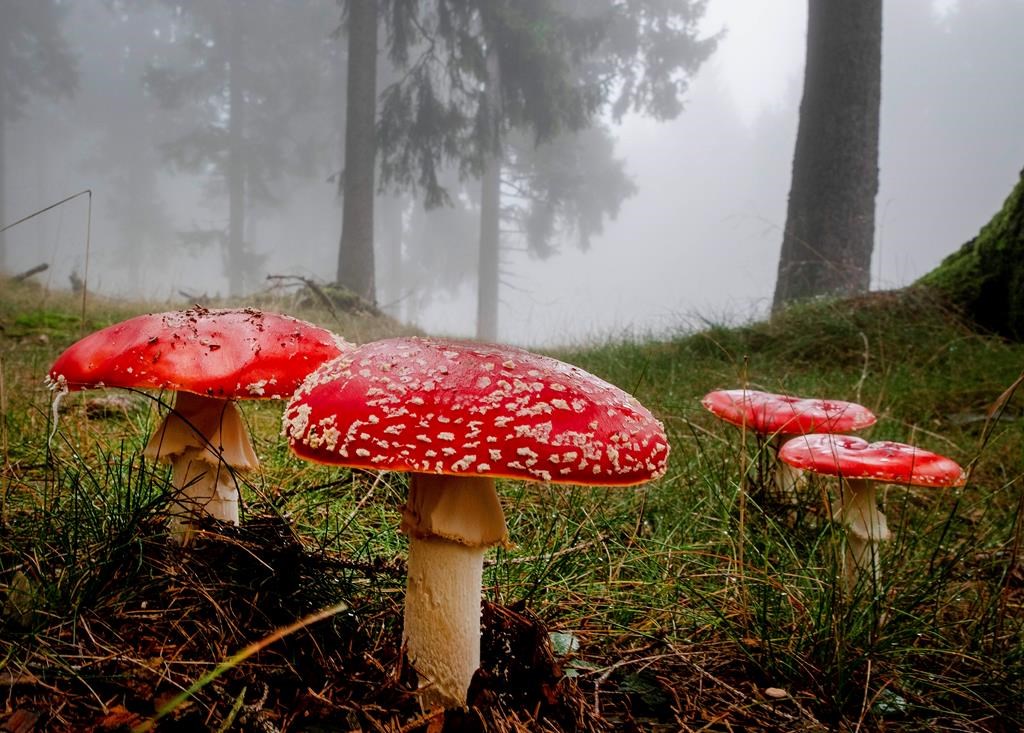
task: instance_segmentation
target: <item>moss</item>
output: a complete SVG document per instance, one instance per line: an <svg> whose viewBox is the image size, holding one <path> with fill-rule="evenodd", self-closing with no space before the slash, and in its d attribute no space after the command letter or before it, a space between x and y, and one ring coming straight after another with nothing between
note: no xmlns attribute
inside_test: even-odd
<svg viewBox="0 0 1024 733"><path fill-rule="evenodd" d="M48 335L68 336L74 334L80 323L80 319L73 315L62 311L46 310L41 310L17 316L14 321L14 328L10 330L9 335L17 336L44 333Z"/></svg>
<svg viewBox="0 0 1024 733"><path fill-rule="evenodd" d="M1024 341L1024 170L1020 179L1000 210L982 229L978 235L944 260L937 268L920 279L916 285L936 291L979 325L991 331L1016 341Z"/></svg>

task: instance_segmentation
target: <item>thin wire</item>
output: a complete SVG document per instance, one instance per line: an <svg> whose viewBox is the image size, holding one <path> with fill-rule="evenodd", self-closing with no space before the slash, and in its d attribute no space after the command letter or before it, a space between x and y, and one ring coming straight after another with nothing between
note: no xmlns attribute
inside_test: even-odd
<svg viewBox="0 0 1024 733"><path fill-rule="evenodd" d="M89 199L89 204L86 215L85 226L85 259L84 274L82 278L82 320L79 328L81 333L85 333L85 307L86 297L89 291L89 250L92 243L92 188L87 188L66 198L23 217L4 226L0 227L0 234L13 227L35 218L38 216L80 197L88 195Z"/></svg>
<svg viewBox="0 0 1024 733"><path fill-rule="evenodd" d="M85 255L80 328L84 333L87 296L88 269L91 243L91 223L92 197L93 193L91 189L85 189L47 206L0 228L1 233L75 199L83 195L88 195L87 222Z"/></svg>
<svg viewBox="0 0 1024 733"><path fill-rule="evenodd" d="M82 195L88 194L91 202L92 189L86 189L77 193L67 197L42 209L36 211L18 220L0 228L0 234L39 215L70 201Z"/></svg>

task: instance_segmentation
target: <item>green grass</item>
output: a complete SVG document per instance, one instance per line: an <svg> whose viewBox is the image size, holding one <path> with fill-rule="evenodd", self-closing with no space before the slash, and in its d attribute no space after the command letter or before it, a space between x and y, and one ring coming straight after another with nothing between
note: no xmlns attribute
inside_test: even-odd
<svg viewBox="0 0 1024 733"><path fill-rule="evenodd" d="M938 305L911 291L803 305L770 322L728 328L718 326L664 340L624 340L554 353L632 392L664 420L673 448L667 476L641 489L603 489L500 483L514 547L494 553L484 571L488 598L538 616L547 629L568 633L580 646L560 661L579 709L576 730L619 730L632 718L641 729L1015 730L1024 724L1024 550L1021 546L1024 460L1024 394L1006 393L1024 368L1024 348L976 332ZM344 600L351 612L262 652L198 693L177 721L216 729L251 701L256 678L270 681L266 708L290 731L319 720L415 730L412 710L389 666L399 655L405 540L396 528L406 485L402 475L375 476L304 463L290 454L279 436L279 403L244 404L264 468L245 479L246 527L201 557L173 551L161 561L167 471L138 457L158 414L155 402L140 397L119 415L87 419L84 395L69 395L50 447L51 404L41 380L51 360L80 334L78 302L67 296L6 284L0 297L4 502L0 536L0 599L9 606L0 623L0 674L29 673L46 684L11 686L13 708L36 706L53 729L70 729L124 709L141 720L165 699L259 638L318 609ZM968 485L953 491L891 487L880 492L894 537L884 549L881 587L862 582L849 594L837 582L844 533L826 519L830 481L811 480L797 512L784 512L757 490L770 458L754 437L715 420L698 402L708 390L745 385L774 391L857 400L880 415L867 437L908 441L950 456L971 469ZM401 331L382 319L330 323L332 316L299 312L359 342ZM140 311L127 304L96 302L88 314L88 330ZM505 709L507 730L542 729L532 709ZM141 617L158 602L164 613L131 633L115 620ZM343 685L350 678L389 692L372 692L372 706ZM301 697L308 686L333 705ZM985 419L1003 395L998 419ZM769 687L786 691L780 700L765 693ZM210 563L226 556L228 571Z"/></svg>

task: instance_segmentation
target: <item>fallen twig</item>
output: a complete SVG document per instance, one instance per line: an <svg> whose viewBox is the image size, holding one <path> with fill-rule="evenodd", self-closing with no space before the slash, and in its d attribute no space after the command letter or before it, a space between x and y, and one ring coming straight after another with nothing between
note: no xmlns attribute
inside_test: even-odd
<svg viewBox="0 0 1024 733"><path fill-rule="evenodd" d="M41 263L12 277L12 279L17 282L21 282L34 275L43 272L48 269L49 265L46 263Z"/></svg>

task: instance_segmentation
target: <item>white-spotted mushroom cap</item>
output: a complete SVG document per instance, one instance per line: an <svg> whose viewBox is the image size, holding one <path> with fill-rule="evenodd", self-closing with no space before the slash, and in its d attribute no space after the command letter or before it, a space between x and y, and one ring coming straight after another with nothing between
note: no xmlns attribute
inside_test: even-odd
<svg viewBox="0 0 1024 733"><path fill-rule="evenodd" d="M319 462L382 470L489 476L592 485L632 485L660 477L665 471L669 447L662 425L636 399L614 386L574 366L516 348L436 339L398 338L365 344L323 365L306 379L285 409L283 428L292 448L299 456Z"/></svg>
<svg viewBox="0 0 1024 733"><path fill-rule="evenodd" d="M793 438L785 443L779 451L779 458L793 467L818 473L839 476L848 479L863 479L895 484L930 487L945 487L962 486L967 478L960 465L948 458L911 445L890 441L868 442L858 437L826 434L812 434Z"/></svg>
<svg viewBox="0 0 1024 733"><path fill-rule="evenodd" d="M103 386L184 391L224 399L288 398L307 375L325 361L353 347L328 330L288 316L251 309L212 310L196 307L186 310L138 316L94 332L69 347L56 359L46 379L51 388L71 391Z"/></svg>
<svg viewBox="0 0 1024 733"><path fill-rule="evenodd" d="M877 418L870 410L860 404L844 401L796 397L753 390L734 389L713 391L707 394L702 401L703 406L718 417L738 426L743 426L760 435L784 434L795 435L820 432L841 433L858 430L873 425Z"/></svg>

